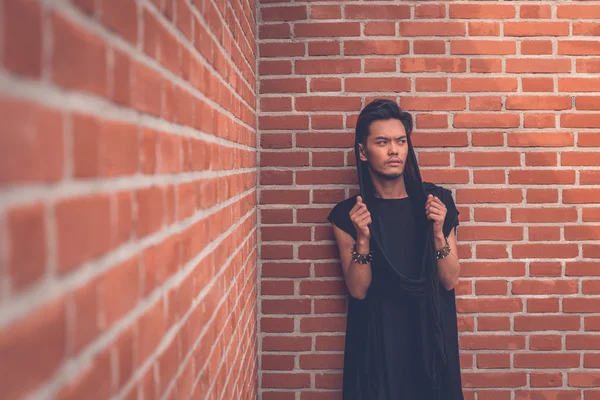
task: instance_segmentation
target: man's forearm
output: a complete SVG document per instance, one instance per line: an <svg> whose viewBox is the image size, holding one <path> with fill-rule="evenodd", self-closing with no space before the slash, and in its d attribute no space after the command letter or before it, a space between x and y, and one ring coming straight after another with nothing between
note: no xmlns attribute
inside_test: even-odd
<svg viewBox="0 0 600 400"><path fill-rule="evenodd" d="M352 296L361 299L363 299L366 295L372 279L371 264L361 264L357 262L351 261L348 268L346 276L347 285ZM359 254L368 254L370 251L369 240L361 240L360 237L356 243L356 249Z"/></svg>
<svg viewBox="0 0 600 400"><path fill-rule="evenodd" d="M437 260L439 278L443 285L448 291L454 288L458 282L460 271L460 264L455 251L453 251L445 257ZM436 251L444 247L446 243L446 241L443 235L436 235L434 240Z"/></svg>

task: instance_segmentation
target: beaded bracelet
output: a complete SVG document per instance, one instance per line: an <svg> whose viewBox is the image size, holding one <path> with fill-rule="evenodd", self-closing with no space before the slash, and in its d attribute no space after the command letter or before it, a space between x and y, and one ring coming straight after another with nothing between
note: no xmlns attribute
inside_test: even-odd
<svg viewBox="0 0 600 400"><path fill-rule="evenodd" d="M436 252L436 259L442 259L448 256L449 255L451 250L449 245L448 238L449 237L445 237L446 244L445 245L443 248Z"/></svg>
<svg viewBox="0 0 600 400"><path fill-rule="evenodd" d="M352 249L352 261L356 262L360 264L369 264L372 260L372 254L370 253L366 255L365 255L358 253L357 249L355 244Z"/></svg>

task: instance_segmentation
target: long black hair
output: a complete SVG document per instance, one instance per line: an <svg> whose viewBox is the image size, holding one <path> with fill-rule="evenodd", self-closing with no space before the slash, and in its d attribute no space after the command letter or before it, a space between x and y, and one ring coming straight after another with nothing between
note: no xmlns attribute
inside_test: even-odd
<svg viewBox="0 0 600 400"><path fill-rule="evenodd" d="M411 135L413 128L413 120L411 114L405 111L401 110L399 106L394 101L383 99L376 99L363 108L363 109L359 115L356 126L356 136L358 141L364 145L369 134L370 125L375 121L381 120L396 119L400 120L404 127L408 136Z"/></svg>

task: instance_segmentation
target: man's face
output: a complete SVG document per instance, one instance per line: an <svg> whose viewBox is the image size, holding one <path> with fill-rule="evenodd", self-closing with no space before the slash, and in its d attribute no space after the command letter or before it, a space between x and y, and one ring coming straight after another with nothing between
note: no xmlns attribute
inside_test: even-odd
<svg viewBox="0 0 600 400"><path fill-rule="evenodd" d="M370 126L370 132L366 140L366 146L359 143L360 151L360 159L368 162L370 169L375 173L385 179L395 179L401 177L404 170L408 153L408 147L406 131L400 120L393 119L374 121Z"/></svg>

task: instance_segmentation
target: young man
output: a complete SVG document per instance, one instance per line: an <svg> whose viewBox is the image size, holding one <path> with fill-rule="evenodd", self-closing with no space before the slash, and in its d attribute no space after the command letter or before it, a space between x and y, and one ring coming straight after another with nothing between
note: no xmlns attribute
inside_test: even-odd
<svg viewBox="0 0 600 400"><path fill-rule="evenodd" d="M463 400L459 361L456 311L454 289L458 281L460 267L456 249L455 230L458 224L458 213L450 191L434 184L422 181L411 141L412 118L393 101L375 100L362 110L357 121L355 147L360 193L336 205L328 217L332 223L347 287L350 294L346 332L343 384L343 400Z"/></svg>

